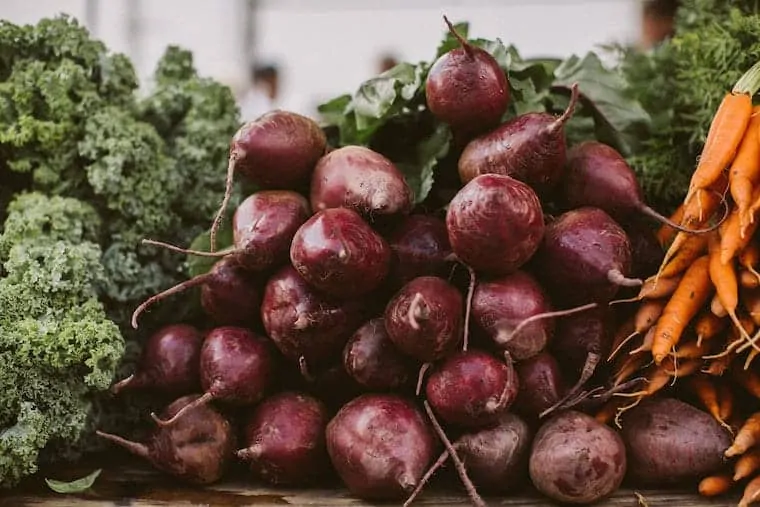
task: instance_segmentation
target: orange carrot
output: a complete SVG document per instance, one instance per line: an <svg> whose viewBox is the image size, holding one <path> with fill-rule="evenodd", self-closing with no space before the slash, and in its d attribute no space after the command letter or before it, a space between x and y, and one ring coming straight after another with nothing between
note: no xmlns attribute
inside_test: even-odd
<svg viewBox="0 0 760 507"><path fill-rule="evenodd" d="M730 370L732 379L754 397L760 399L760 375L751 370L744 370L740 368L733 368Z"/></svg>
<svg viewBox="0 0 760 507"><path fill-rule="evenodd" d="M749 481L745 487L744 492L742 497L736 507L748 507L760 499L760 475Z"/></svg>
<svg viewBox="0 0 760 507"><path fill-rule="evenodd" d="M708 340L714 337L724 330L726 325L726 319L715 316L712 312L706 311L702 311L695 320L694 329L697 336L697 343L700 343L704 340Z"/></svg>
<svg viewBox="0 0 760 507"><path fill-rule="evenodd" d="M669 278L661 278L655 281L655 278L649 278L645 281L640 290L639 295L642 299L655 299L667 297L673 294L680 283L682 277L680 276Z"/></svg>
<svg viewBox="0 0 760 507"><path fill-rule="evenodd" d="M757 220L743 228L742 227L738 209L734 208L725 221L720 227L721 245L721 263L727 264L740 252L748 245L758 226ZM753 199L753 203L760 203L760 186L754 189ZM750 213L755 214L757 210L751 209Z"/></svg>
<svg viewBox="0 0 760 507"><path fill-rule="evenodd" d="M727 317L728 313L716 293L713 297L710 304L711 312L718 317Z"/></svg>
<svg viewBox="0 0 760 507"><path fill-rule="evenodd" d="M760 106L753 107L751 118L729 171L729 185L730 191L739 212L742 228L749 223L749 210L753 203L752 199L753 191L760 180L760 143L757 138L760 131Z"/></svg>
<svg viewBox="0 0 760 507"><path fill-rule="evenodd" d="M760 290L748 290L742 292L742 301L749 316L754 321L756 325L760 325Z"/></svg>
<svg viewBox="0 0 760 507"><path fill-rule="evenodd" d="M611 351L607 359L608 362L613 360L631 339L636 336L635 331L635 317L630 317L623 322L623 324L619 326L614 335L611 347Z"/></svg>
<svg viewBox="0 0 760 507"><path fill-rule="evenodd" d="M739 430L731 446L725 451L724 455L729 458L743 454L752 447L760 442L760 412L755 412L748 418Z"/></svg>
<svg viewBox="0 0 760 507"><path fill-rule="evenodd" d="M628 380L645 366L649 359L649 355L645 353L632 354L625 357L615 370L616 372L613 377L612 386L616 387Z"/></svg>
<svg viewBox="0 0 760 507"><path fill-rule="evenodd" d="M725 420L721 417L718 390L713 380L709 377L705 375L697 375L690 378L690 386L701 402L710 414L723 426L727 426Z"/></svg>
<svg viewBox="0 0 760 507"><path fill-rule="evenodd" d="M708 234L696 234L690 236L683 244L679 250L667 264L663 266L658 276L667 278L675 276L684 272L695 260L706 252L708 244Z"/></svg>
<svg viewBox="0 0 760 507"><path fill-rule="evenodd" d="M734 466L734 472L733 481L739 481L749 477L760 469L760 449L754 448L749 451L738 458Z"/></svg>
<svg viewBox="0 0 760 507"><path fill-rule="evenodd" d="M760 263L760 244L755 237L755 239L750 240L747 246L743 249L739 255L739 262L741 266L755 276L755 277L760 284L760 273L755 269ZM759 140L758 144L760 144Z"/></svg>
<svg viewBox="0 0 760 507"><path fill-rule="evenodd" d="M657 237L659 244L663 247L672 241L678 231L664 223L659 229L657 233ZM684 213L684 206L682 203L669 218L673 223L680 223L683 221Z"/></svg>
<svg viewBox="0 0 760 507"><path fill-rule="evenodd" d="M710 278L716 290L716 294L729 317L737 327L744 338L750 340L749 336L740 323L737 317L736 310L739 304L738 283L733 264L725 264L721 263L720 239L717 234L711 233L708 238L709 254L709 268Z"/></svg>
<svg viewBox="0 0 760 507"><path fill-rule="evenodd" d="M709 273L709 259L706 255L698 259L688 268L676 290L669 300L657 324L652 349L652 354L656 364L660 364L670 351L678 342L685 328L698 312L711 295L712 289Z"/></svg>
<svg viewBox="0 0 760 507"><path fill-rule="evenodd" d="M747 355L743 368L744 370L748 370L750 368L751 364L760 352L756 349L751 349Z"/></svg>
<svg viewBox="0 0 760 507"><path fill-rule="evenodd" d="M729 491L733 485L733 482L730 476L726 475L716 475L714 476L707 477L701 480L698 487L699 494L706 497L711 497L723 495Z"/></svg>
<svg viewBox="0 0 760 507"><path fill-rule="evenodd" d="M718 385L719 396L718 394L719 402L719 415L721 420L728 421L733 414L734 394L729 383L725 381L720 381Z"/></svg>
<svg viewBox="0 0 760 507"><path fill-rule="evenodd" d="M742 287L748 289L752 289L760 287L760 280L752 271L745 269L741 269L738 274L739 282Z"/></svg>
<svg viewBox="0 0 760 507"><path fill-rule="evenodd" d="M736 354L735 350L732 350L727 353L715 359L709 361L707 369L703 370L706 373L713 376L722 376L727 371ZM731 371L738 369L736 368L732 368Z"/></svg>

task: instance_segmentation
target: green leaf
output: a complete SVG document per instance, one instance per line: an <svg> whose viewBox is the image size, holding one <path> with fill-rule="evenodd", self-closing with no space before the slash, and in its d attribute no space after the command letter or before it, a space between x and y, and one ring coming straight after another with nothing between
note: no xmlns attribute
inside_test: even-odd
<svg viewBox="0 0 760 507"><path fill-rule="evenodd" d="M451 131L445 124L438 124L435 130L418 144L412 159L407 161L397 162L397 166L401 170L414 193L414 201L416 205L425 200L431 190L434 180L434 173L437 162L448 154L451 138Z"/></svg>
<svg viewBox="0 0 760 507"><path fill-rule="evenodd" d="M188 255L187 262L189 276L194 277L208 272L220 258L204 257L193 255ZM232 246L233 240L231 220L225 220L220 227L217 233L217 250L223 250ZM198 235L192 242L189 249L199 251L210 251L210 229ZM230 216L229 213L225 216Z"/></svg>
<svg viewBox="0 0 760 507"><path fill-rule="evenodd" d="M582 58L574 55L563 62L556 69L554 86L568 88L574 83L578 83L583 105L588 107L595 123L595 134L598 139L613 146L626 156L633 152L638 146L638 141L649 128L651 121L650 115L631 95L628 83L620 73L605 68L596 53L588 53Z"/></svg>
<svg viewBox="0 0 760 507"><path fill-rule="evenodd" d="M103 469L98 469L84 477L68 482L59 481L45 478L45 481L52 491L63 494L80 493L90 489L95 481L101 473Z"/></svg>
<svg viewBox="0 0 760 507"><path fill-rule="evenodd" d="M350 94L344 94L318 106L318 111L323 122L329 125L340 125L344 120L347 110L352 98Z"/></svg>

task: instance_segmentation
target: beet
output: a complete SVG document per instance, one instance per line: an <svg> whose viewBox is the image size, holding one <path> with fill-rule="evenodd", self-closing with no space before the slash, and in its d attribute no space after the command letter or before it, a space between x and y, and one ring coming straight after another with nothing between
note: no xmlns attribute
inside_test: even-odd
<svg viewBox="0 0 760 507"><path fill-rule="evenodd" d="M408 214L413 207L413 193L399 169L387 158L381 154L363 146L344 146L328 153L319 160L312 176L310 191L311 208L316 212L331 208L344 207L352 209L371 221L396 217Z"/></svg>
<svg viewBox="0 0 760 507"><path fill-rule="evenodd" d="M208 403L213 400L219 400L229 405L240 406L252 405L262 400L272 386L275 375L274 356L268 341L245 328L227 326L214 328L205 336L200 355L200 374L201 386L205 394L179 412L170 420L156 420L161 425L174 424L195 406Z"/></svg>
<svg viewBox="0 0 760 507"><path fill-rule="evenodd" d="M452 130L468 135L474 135L488 130L498 125L507 108L510 97L509 85L505 72L494 57L486 51L472 45L458 33L448 19L444 15L444 20L452 34L460 42L460 47L451 50L439 57L430 68L425 85L427 107L437 119L451 126Z"/></svg>
<svg viewBox="0 0 760 507"><path fill-rule="evenodd" d="M543 211L536 193L528 186L508 176L487 174L475 178L462 188L452 200L447 211L446 221L449 238L453 251L460 260L477 271L495 275L509 274L517 270L531 258L538 248L544 233Z"/></svg>
<svg viewBox="0 0 760 507"><path fill-rule="evenodd" d="M210 405L194 405L200 395L194 394L179 398L166 407L161 414L161 418L172 418L187 407L193 406L180 421L170 427L159 426L155 428L145 443L130 441L118 436L98 431L98 435L109 440L151 463L156 468L187 482L202 485L214 483L221 479L234 455L235 437L231 423L219 412Z"/></svg>
<svg viewBox="0 0 760 507"><path fill-rule="evenodd" d="M326 149L326 136L317 123L309 118L295 113L279 110L274 110L242 125L231 140L225 195L222 203L213 223L210 235L211 251L216 251L216 233L220 225L231 196L234 175L239 172L245 178L260 188L284 190L296 188L307 181L315 165Z"/></svg>
<svg viewBox="0 0 760 507"><path fill-rule="evenodd" d="M364 393L366 390L350 376L344 367L343 362L339 361L321 368L307 371L308 390L329 406L332 411L336 411L348 402Z"/></svg>
<svg viewBox="0 0 760 507"><path fill-rule="evenodd" d="M325 431L329 418L326 408L323 403L315 398L299 392L283 392L268 398L255 408L245 423L245 437L248 447L237 451L238 458L248 461L254 475L272 485L285 486L302 486L315 484L324 477L329 466L329 459L326 452Z"/></svg>
<svg viewBox="0 0 760 507"><path fill-rule="evenodd" d="M265 288L261 308L261 316L266 333L285 357L293 361L304 361L311 366L315 366L332 358L336 358L350 336L361 324L365 318L364 303L360 300L339 300L318 291L307 283L292 266L287 265L276 272L268 281Z"/></svg>
<svg viewBox="0 0 760 507"><path fill-rule="evenodd" d="M333 466L352 495L368 500L393 500L402 498L413 490L432 460L435 450L434 436L422 413L411 401L398 396L387 394L365 394L347 403L329 422L326 429L327 449Z"/></svg>
<svg viewBox="0 0 760 507"><path fill-rule="evenodd" d="M434 368L427 381L426 388L426 397L436 414L447 423L470 428L478 428L494 424L502 413L512 405L518 393L518 379L512 361L505 362L497 359L486 352L477 350L459 351Z"/></svg>
<svg viewBox="0 0 760 507"><path fill-rule="evenodd" d="M261 301L256 278L239 264L237 258L232 255L221 259L215 263L209 272L193 277L149 298L137 307L133 313L131 322L134 329L138 329L138 318L148 307L170 296L197 286L201 286L201 306L208 317L218 325L236 325L254 327L258 322L259 310Z"/></svg>
<svg viewBox="0 0 760 507"><path fill-rule="evenodd" d="M452 263L448 260L452 253L445 222L438 218L428 215L416 214L408 217L389 235L388 241L393 254L391 270L388 278L395 283L402 285L419 276L445 276Z"/></svg>
<svg viewBox="0 0 760 507"><path fill-rule="evenodd" d="M528 113L518 116L495 129L469 142L460 156L458 166L460 177L464 184L481 175L494 174L510 176L529 185L541 196L547 196L562 178L567 156L564 126L573 114L578 98L578 85L572 85L570 104L560 118L547 113Z"/></svg>
<svg viewBox="0 0 760 507"><path fill-rule="evenodd" d="M630 242L624 230L605 212L597 208L587 207L566 212L547 225L543 243L536 256L535 273L555 302L568 306L580 305L591 302L606 303L613 299L621 286L638 286L642 281L628 279L632 263Z"/></svg>
<svg viewBox="0 0 760 507"><path fill-rule="evenodd" d="M373 318L357 330L347 343L343 351L343 364L346 371L355 381L367 389L374 390L398 389L409 386L414 376L415 368L414 361L402 354L391 341L385 328L384 318Z"/></svg>
<svg viewBox="0 0 760 507"><path fill-rule="evenodd" d="M538 354L526 360L517 363L517 371L519 382L519 390L515 405L515 410L531 419L538 419L544 412L560 403L567 389L557 361L550 353L543 351Z"/></svg>
<svg viewBox="0 0 760 507"><path fill-rule="evenodd" d="M631 275L636 278L645 279L655 274L662 263L665 253L657 238L654 230L650 225L642 223L640 220L629 220L623 227L631 243L632 259Z"/></svg>
<svg viewBox="0 0 760 507"><path fill-rule="evenodd" d="M149 389L153 392L174 398L200 391L200 352L204 337L195 327L185 324L176 324L162 327L151 335L143 347L136 372L112 386L111 390L115 395L126 389Z"/></svg>
<svg viewBox="0 0 760 507"><path fill-rule="evenodd" d="M534 439L529 460L529 474L534 485L541 493L558 502L577 504L589 504L607 497L619 488L626 473L626 456L624 444L619 434L609 427L597 422L594 418L576 411L565 411L551 419L541 426Z"/></svg>
<svg viewBox="0 0 760 507"><path fill-rule="evenodd" d="M390 265L391 253L388 243L363 220L355 211L345 208L330 208L317 213L304 223L296 233L291 245L290 256L292 264L299 273L307 282L323 292L337 297L348 298L363 295L376 289L383 281L388 273Z"/></svg>
<svg viewBox="0 0 760 507"><path fill-rule="evenodd" d="M429 276L417 277L404 285L388 303L385 310L385 327L389 338L400 351L422 362L430 362L438 360L452 352L462 340L462 323L463 301L461 294L456 288L441 278Z"/></svg>

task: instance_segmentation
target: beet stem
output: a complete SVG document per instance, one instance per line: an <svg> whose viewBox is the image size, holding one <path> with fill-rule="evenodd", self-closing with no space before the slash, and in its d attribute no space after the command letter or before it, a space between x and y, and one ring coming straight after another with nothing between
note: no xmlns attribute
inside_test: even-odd
<svg viewBox="0 0 760 507"><path fill-rule="evenodd" d="M423 301L423 297L421 293L417 292L414 296L410 304L407 315L408 320L411 326L415 330L419 330L420 326L418 320L426 318L421 312L421 308L420 306Z"/></svg>
<svg viewBox="0 0 760 507"><path fill-rule="evenodd" d="M179 253L196 256L205 257L220 258L225 257L236 252L234 249L228 249L218 252L210 252L186 249L167 243L159 241L147 239L143 239L141 243L148 245L161 247Z"/></svg>
<svg viewBox="0 0 760 507"><path fill-rule="evenodd" d="M116 395L120 393L123 389L128 387L139 379L135 374L132 374L127 377L116 383L112 386L110 390L112 394Z"/></svg>
<svg viewBox="0 0 760 507"><path fill-rule="evenodd" d="M299 370L302 376L307 382L312 383L316 380L309 370L307 362L304 356L299 356L298 362L299 366Z"/></svg>
<svg viewBox="0 0 760 507"><path fill-rule="evenodd" d="M454 36L466 53L468 57L473 58L474 56L473 48L472 47L467 40L462 37L462 35L457 32L454 26L444 14L443 18L451 34Z"/></svg>
<svg viewBox="0 0 760 507"><path fill-rule="evenodd" d="M428 362L423 364L420 368L415 392L416 396L419 396L422 390L422 386L424 381L424 377L431 366L431 363Z"/></svg>
<svg viewBox="0 0 760 507"><path fill-rule="evenodd" d="M462 350L467 351L468 347L472 301L476 282L476 274L473 268L467 266L469 274L469 283L466 301L465 314L463 337L463 343Z"/></svg>
<svg viewBox="0 0 760 507"><path fill-rule="evenodd" d="M589 310L597 307L598 303L589 303L581 306L569 309L542 313L531 316L523 320L505 337L498 339L499 343L504 344L509 342L525 327L533 322L548 318L562 317Z"/></svg>
<svg viewBox="0 0 760 507"><path fill-rule="evenodd" d="M693 234L703 234L712 232L719 228L726 219L728 214L725 210L723 217L718 222L711 226L704 229L692 229L679 225L650 207L644 203L639 203L638 210L643 214L672 228L684 233ZM724 210L728 207L724 205ZM725 204L725 198L722 198Z"/></svg>
<svg viewBox="0 0 760 507"><path fill-rule="evenodd" d="M210 248L212 252L216 252L216 235L224 216L225 211L229 203L231 197L235 168L239 155L236 150L232 150L229 157L227 173L225 183L225 193L220 207L216 214L210 230Z"/></svg>
<svg viewBox="0 0 760 507"><path fill-rule="evenodd" d="M503 391L500 395L498 400L489 400L486 404L485 408L486 412L492 413L506 406L506 401L510 395L514 386L515 386L518 381L516 377L516 371L514 367L512 358L509 352L505 350L504 354L505 362L507 366L507 373Z"/></svg>
<svg viewBox="0 0 760 507"><path fill-rule="evenodd" d="M474 485L468 475L464 464L436 418L427 400L424 400L423 403L425 410L435 431L441 440L451 457L456 469L469 496L475 506L480 507L487 507L487 505L477 491Z"/></svg>
<svg viewBox="0 0 760 507"><path fill-rule="evenodd" d="M160 419L154 412L151 413L151 417L158 426L167 427L173 424L188 412L205 404L213 400L215 396L211 391L205 393L197 399L181 408L174 416L167 420Z"/></svg>
<svg viewBox="0 0 760 507"><path fill-rule="evenodd" d="M108 433L97 430L95 433L99 436L112 442L126 449L131 453L135 455L146 459L149 458L149 449L145 444L128 440L120 436Z"/></svg>
<svg viewBox="0 0 760 507"><path fill-rule="evenodd" d="M574 113L579 97L579 91L578 82L572 84L570 89L571 93L570 101L566 109L561 116L557 118L554 122L549 128L553 131L558 129L562 127L570 118Z"/></svg>
<svg viewBox="0 0 760 507"><path fill-rule="evenodd" d="M564 404L578 395L581 391L583 387L593 374L600 360L600 355L596 353L590 352L588 354L581 373L580 377L574 386L556 403L539 414L539 418L543 418L558 409Z"/></svg>
<svg viewBox="0 0 760 507"><path fill-rule="evenodd" d="M257 459L261 456L262 452L262 445L257 443L252 445L249 447L241 449L236 452L236 456L241 460L246 461L252 461Z"/></svg>
<svg viewBox="0 0 760 507"><path fill-rule="evenodd" d="M202 274L180 283L155 295L150 297L136 308L132 315L131 324L134 329L138 329L138 318L149 306L167 297L184 291L195 286L201 285L211 280L216 276L210 272Z"/></svg>
<svg viewBox="0 0 760 507"><path fill-rule="evenodd" d="M619 286L630 287L639 287L643 285L643 281L639 279L634 279L625 277L618 269L613 269L608 272L607 277L610 282L614 284Z"/></svg>
<svg viewBox="0 0 760 507"><path fill-rule="evenodd" d="M417 485L405 502L404 501L403 507L408 507L422 491L427 483L434 474L445 462L449 455L448 450L444 450L437 460L430 466Z"/></svg>

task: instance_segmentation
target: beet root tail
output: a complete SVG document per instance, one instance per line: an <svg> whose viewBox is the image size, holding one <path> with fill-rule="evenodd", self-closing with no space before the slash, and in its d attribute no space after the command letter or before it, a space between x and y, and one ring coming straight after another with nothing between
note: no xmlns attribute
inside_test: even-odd
<svg viewBox="0 0 760 507"><path fill-rule="evenodd" d="M158 417L155 413L151 413L151 417L156 424L162 427L167 427L173 425L187 413L199 407L208 403L213 400L215 396L212 392L207 392L198 398L180 409L175 415L170 418L165 420Z"/></svg>

